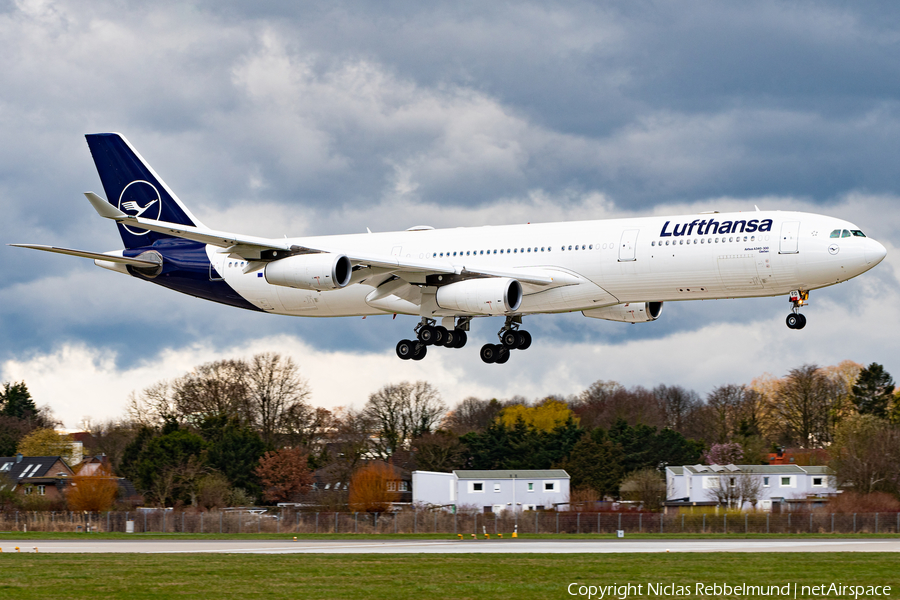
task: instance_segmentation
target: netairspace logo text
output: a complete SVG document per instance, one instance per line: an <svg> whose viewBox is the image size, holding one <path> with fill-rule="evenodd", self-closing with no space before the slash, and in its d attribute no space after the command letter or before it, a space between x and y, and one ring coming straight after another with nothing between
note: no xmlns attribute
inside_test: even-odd
<svg viewBox="0 0 900 600"><path fill-rule="evenodd" d="M729 596L798 598L813 596L823 598L865 598L889 596L891 592L891 586L863 585L849 585L841 583L825 583L817 585L799 585L795 583L780 585L764 585L716 583L710 584L698 582L694 583L665 583L589 585L576 582L567 586L568 595L599 600L610 599L625 600L632 597L660 596L664 597L711 596Z"/></svg>

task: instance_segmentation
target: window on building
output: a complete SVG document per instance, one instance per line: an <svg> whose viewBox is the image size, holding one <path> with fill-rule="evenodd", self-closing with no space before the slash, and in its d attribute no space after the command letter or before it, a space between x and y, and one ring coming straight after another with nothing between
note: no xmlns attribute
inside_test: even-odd
<svg viewBox="0 0 900 600"><path fill-rule="evenodd" d="M499 483L495 483L494 486L494 491L495 493L499 493L501 491L501 487Z"/></svg>
<svg viewBox="0 0 900 600"><path fill-rule="evenodd" d="M763 477L763 486L766 487L770 487L770 481L769 483L770 478L768 477Z"/></svg>
<svg viewBox="0 0 900 600"><path fill-rule="evenodd" d="M399 484L399 491L404 492L408 492L409 490L409 482L407 481L400 481Z"/></svg>
<svg viewBox="0 0 900 600"><path fill-rule="evenodd" d="M31 494L33 490L32 486L27 486L26 488L25 486L24 493L25 495L29 495Z"/></svg>
<svg viewBox="0 0 900 600"><path fill-rule="evenodd" d="M547 492L553 492L557 491L556 486L556 482L544 482L544 491Z"/></svg>
<svg viewBox="0 0 900 600"><path fill-rule="evenodd" d="M791 478L788 476L782 476L780 480L780 485L783 487L790 487L791 483Z"/></svg>
<svg viewBox="0 0 900 600"><path fill-rule="evenodd" d="M392 492L397 490L397 482L395 481L388 481L387 484L387 490Z"/></svg>
<svg viewBox="0 0 900 600"><path fill-rule="evenodd" d="M820 487L824 486L824 479L821 477L814 477L812 483L812 485L816 487Z"/></svg>
<svg viewBox="0 0 900 600"><path fill-rule="evenodd" d="M527 491L530 492L534 492L534 483L532 482L528 482L527 485Z"/></svg>
<svg viewBox="0 0 900 600"><path fill-rule="evenodd" d="M471 491L475 493L483 493L484 491L484 483L482 482L472 482L471 485Z"/></svg>
<svg viewBox="0 0 900 600"><path fill-rule="evenodd" d="M44 485L38 485L37 487L37 491L38 495L43 496L45 495L46 486Z"/></svg>
<svg viewBox="0 0 900 600"><path fill-rule="evenodd" d="M13 462L6 462L0 468L0 472L2 472L9 471L11 467L13 464Z"/></svg>

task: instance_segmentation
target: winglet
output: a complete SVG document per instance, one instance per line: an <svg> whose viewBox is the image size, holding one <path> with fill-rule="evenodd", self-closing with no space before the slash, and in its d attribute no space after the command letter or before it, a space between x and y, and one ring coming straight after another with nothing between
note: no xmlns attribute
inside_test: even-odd
<svg viewBox="0 0 900 600"><path fill-rule="evenodd" d="M111 219L120 220L130 216L108 203L108 202L92 192L86 192L84 194L93 206L100 216Z"/></svg>

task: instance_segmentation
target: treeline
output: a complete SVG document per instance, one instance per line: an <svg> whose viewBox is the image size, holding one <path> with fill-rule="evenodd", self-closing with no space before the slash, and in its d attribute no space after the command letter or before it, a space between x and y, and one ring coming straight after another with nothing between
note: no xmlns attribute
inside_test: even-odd
<svg viewBox="0 0 900 600"><path fill-rule="evenodd" d="M829 463L837 470L839 483L861 493L900 491L900 405L890 375L877 363L866 367L847 361L830 368L804 364L780 378L765 375L747 384L722 384L703 397L681 386L626 387L612 381L597 381L578 395L567 397L492 399L466 398L451 410L427 381L389 384L373 393L362 407L328 410L311 406L309 387L292 359L268 352L245 360L226 360L203 364L176 380L159 382L132 396L124 420L83 424L94 435L89 452L106 454L114 471L131 479L150 503L171 505L177 503L206 507L290 499L308 491L312 470L324 469L335 482L349 482L362 466L378 458L408 470L565 468L571 474L573 489L586 498L619 497L623 480L640 472L658 478L664 466L712 462L765 463L770 452L783 447L796 449L800 461ZM43 417L32 403L21 419L35 425Z"/></svg>

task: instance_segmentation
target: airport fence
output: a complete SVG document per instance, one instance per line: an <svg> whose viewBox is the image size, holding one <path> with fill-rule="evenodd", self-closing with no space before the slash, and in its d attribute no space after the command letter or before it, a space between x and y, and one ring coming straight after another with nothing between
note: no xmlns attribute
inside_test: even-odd
<svg viewBox="0 0 900 600"><path fill-rule="evenodd" d="M417 533L470 534L551 533L585 534L590 533L697 533L718 534L759 533L900 533L900 513L734 513L672 514L641 512L557 512L486 513L466 512L453 513L441 510L409 510L379 514L343 512L305 512L288 509L260 512L222 510L207 512L160 510L116 511L102 513L18 511L0 512L0 531L59 532L63 531L84 532L249 534L253 533L310 534L355 533L366 534Z"/></svg>

